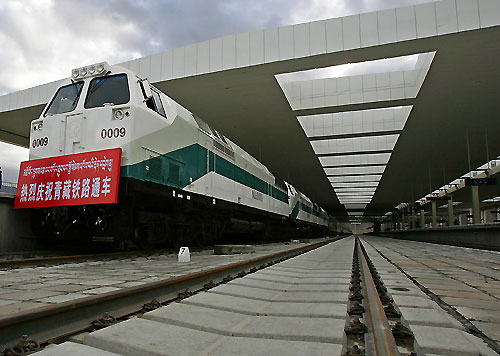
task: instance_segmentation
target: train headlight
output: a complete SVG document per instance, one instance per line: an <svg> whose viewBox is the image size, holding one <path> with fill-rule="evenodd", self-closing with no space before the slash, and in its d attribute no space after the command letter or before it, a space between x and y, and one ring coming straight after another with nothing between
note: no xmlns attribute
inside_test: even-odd
<svg viewBox="0 0 500 356"><path fill-rule="evenodd" d="M43 128L43 121L38 121L40 122L34 122L32 126L33 131L41 131Z"/></svg>
<svg viewBox="0 0 500 356"><path fill-rule="evenodd" d="M122 120L124 116L124 114L122 110L120 109L118 109L114 111L114 119L117 120Z"/></svg>
<svg viewBox="0 0 500 356"><path fill-rule="evenodd" d="M71 77L74 80L81 80L87 77L90 77L98 75L105 75L109 70L109 66L107 62L102 62L100 63L99 63L83 67L74 69L72 70Z"/></svg>
<svg viewBox="0 0 500 356"><path fill-rule="evenodd" d="M103 73L105 69L105 64L103 63L101 63L97 65L97 72L98 74L102 74Z"/></svg>

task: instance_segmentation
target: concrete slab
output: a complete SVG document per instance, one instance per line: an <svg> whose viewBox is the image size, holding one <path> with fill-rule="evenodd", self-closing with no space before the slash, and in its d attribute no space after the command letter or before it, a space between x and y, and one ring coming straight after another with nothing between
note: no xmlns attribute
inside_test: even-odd
<svg viewBox="0 0 500 356"><path fill-rule="evenodd" d="M226 285L236 285L252 287L252 288L265 289L275 291L284 291L288 289L292 284L287 283L275 282L265 281L253 279L245 278L238 278L231 281Z"/></svg>
<svg viewBox="0 0 500 356"><path fill-rule="evenodd" d="M302 317L325 318L345 318L347 311L347 304L335 303L293 303L271 302L263 310L259 312L259 315L276 316Z"/></svg>
<svg viewBox="0 0 500 356"><path fill-rule="evenodd" d="M405 280L401 280L397 279L399 280L384 280L384 285L389 288L390 287L392 286L397 287L402 287L411 288L415 287L415 285L412 281L407 279Z"/></svg>
<svg viewBox="0 0 500 356"><path fill-rule="evenodd" d="M341 355L342 345L323 343L316 343L295 341L272 340L237 337L230 338L224 338L220 346L215 349L210 351L209 355L214 356L244 356L267 355L273 355L302 356L306 355L310 356Z"/></svg>
<svg viewBox="0 0 500 356"><path fill-rule="evenodd" d="M421 325L436 326L456 328L461 328L461 323L447 314L441 311L436 309L420 308L414 308L400 307L399 309L403 316L409 323L411 327L414 325Z"/></svg>
<svg viewBox="0 0 500 356"><path fill-rule="evenodd" d="M237 325L254 317L248 315L192 305L181 303L173 303L169 305L150 312L143 315L144 319L152 320L166 324L188 327L193 329L231 336L233 329Z"/></svg>
<svg viewBox="0 0 500 356"><path fill-rule="evenodd" d="M90 295L87 294L79 293L67 293L69 294L64 294L51 297L47 298L40 299L41 302L54 304L82 298L86 298Z"/></svg>
<svg viewBox="0 0 500 356"><path fill-rule="evenodd" d="M288 292L301 291L305 291L316 292L314 291L323 292L345 292L349 290L349 283L343 284L325 284L323 285L319 284L309 285L299 284L291 285L287 289Z"/></svg>
<svg viewBox="0 0 500 356"><path fill-rule="evenodd" d="M114 353L102 350L88 346L76 343L70 342L66 342L59 345L54 346L50 346L43 350L38 352L34 353L34 355L41 356L69 356L67 355L76 356L114 356L119 354Z"/></svg>
<svg viewBox="0 0 500 356"><path fill-rule="evenodd" d="M56 285L52 286L48 286L44 288L51 291L63 292L67 292L68 293L73 292L77 292L85 290L90 288L88 286L76 285Z"/></svg>
<svg viewBox="0 0 500 356"><path fill-rule="evenodd" d="M440 296L441 296L470 299L479 300L484 300L495 301L496 299L482 292L476 290L475 292L469 291L454 291L439 289L435 289L431 291Z"/></svg>
<svg viewBox="0 0 500 356"><path fill-rule="evenodd" d="M463 298L443 297L442 300L447 303L453 306L462 306L480 309L496 310L500 310L500 302L494 301L489 301L469 299Z"/></svg>
<svg viewBox="0 0 500 356"><path fill-rule="evenodd" d="M386 286L388 290L388 292L392 295L403 295L414 296L418 296L422 297L427 295L419 289L415 287L405 286L406 287L398 286Z"/></svg>
<svg viewBox="0 0 500 356"><path fill-rule="evenodd" d="M500 341L500 329L498 323L492 323L473 321L472 323L480 330L489 337L494 340L498 342Z"/></svg>
<svg viewBox="0 0 500 356"><path fill-rule="evenodd" d="M222 337L222 336L192 329L160 323L155 321L138 318L134 318L90 334L85 338L84 344L126 356L156 356L173 355L194 356L199 354Z"/></svg>
<svg viewBox="0 0 500 356"><path fill-rule="evenodd" d="M251 274L246 276L243 278L261 281L278 282L284 284L292 284L297 283L299 279L297 278L286 277L284 276L269 275L253 273Z"/></svg>
<svg viewBox="0 0 500 356"><path fill-rule="evenodd" d="M423 308L432 308L436 306L436 304L431 301L428 297L422 297L402 295L393 295L393 298L395 302L398 307L402 307Z"/></svg>
<svg viewBox="0 0 500 356"><path fill-rule="evenodd" d="M467 307L457 306L456 310L470 320L482 321L487 322L496 323L500 324L500 310L495 310L479 309Z"/></svg>
<svg viewBox="0 0 500 356"><path fill-rule="evenodd" d="M132 282L127 282L120 284L114 285L115 287L120 288L127 288L136 286L145 284L144 282L134 281Z"/></svg>
<svg viewBox="0 0 500 356"><path fill-rule="evenodd" d="M23 292L24 289L19 288L15 288L3 287L1 288L0 289L0 299L2 294L17 292Z"/></svg>
<svg viewBox="0 0 500 356"><path fill-rule="evenodd" d="M344 336L344 319L324 318L307 318L285 317L263 316L259 316L251 319L249 323L233 331L234 336L254 337L256 338L288 340L342 344Z"/></svg>
<svg viewBox="0 0 500 356"><path fill-rule="evenodd" d="M97 294L101 294L116 291L120 290L121 288L112 287L106 286L108 287L102 287L91 289L85 290L81 293L94 295Z"/></svg>
<svg viewBox="0 0 500 356"><path fill-rule="evenodd" d="M7 304L9 305L0 306L0 317L9 315L26 310L31 309L42 307L50 304L46 303L38 302L15 302L17 303Z"/></svg>
<svg viewBox="0 0 500 356"><path fill-rule="evenodd" d="M16 303L18 302L14 300L4 300L0 299L0 306L3 306Z"/></svg>
<svg viewBox="0 0 500 356"><path fill-rule="evenodd" d="M200 293L182 301L181 303L211 308L233 312L251 315L259 315L262 311L269 303L263 301L238 297L222 295L213 293Z"/></svg>
<svg viewBox="0 0 500 356"><path fill-rule="evenodd" d="M104 280L100 280L96 279L98 280L92 280L82 281L77 284L83 285L96 286L106 286L123 283L127 281L123 280L114 280L108 279Z"/></svg>
<svg viewBox="0 0 500 356"><path fill-rule="evenodd" d="M2 294L1 297L3 299L9 299L19 301L23 301L36 300L61 294L61 292L50 291L42 290L30 290L32 291L27 291L17 292Z"/></svg>
<svg viewBox="0 0 500 356"><path fill-rule="evenodd" d="M337 292L330 292L308 291L289 291L278 295L274 298L274 302L310 302L333 303L341 303L345 304L348 300L348 292L341 293Z"/></svg>
<svg viewBox="0 0 500 356"><path fill-rule="evenodd" d="M313 285L320 284L320 285L327 284L349 284L350 282L350 278L346 277L347 278L337 278L333 277L329 278L329 277L324 278L318 277L312 277L310 278L301 278L298 282L297 280L297 284L309 285Z"/></svg>
<svg viewBox="0 0 500 356"><path fill-rule="evenodd" d="M55 286L60 286L57 284L49 282L41 283L37 282L39 283L18 284L14 285L17 290L34 290L38 289L53 290L48 288ZM1 290L3 289L8 290L7 288L0 288L0 294L5 292Z"/></svg>
<svg viewBox="0 0 500 356"><path fill-rule="evenodd" d="M448 279L443 276L438 277L440 278L431 278L433 279L427 278L415 278L418 282L424 285L428 284L433 285L440 285L443 290L444 286L461 284L459 283L461 282L454 281L456 280Z"/></svg>
<svg viewBox="0 0 500 356"><path fill-rule="evenodd" d="M457 283L455 284L447 284L446 286L446 290L451 291L469 291L473 292L478 290L474 288L466 285L467 284L461 283ZM443 289L443 285L435 284L425 284L424 286L430 290L441 290Z"/></svg>
<svg viewBox="0 0 500 356"><path fill-rule="evenodd" d="M216 287L209 290L208 293L212 293L224 295L234 296L265 301L271 301L277 297L284 292L277 291L265 289L261 289L247 286L242 286L231 284L224 284Z"/></svg>

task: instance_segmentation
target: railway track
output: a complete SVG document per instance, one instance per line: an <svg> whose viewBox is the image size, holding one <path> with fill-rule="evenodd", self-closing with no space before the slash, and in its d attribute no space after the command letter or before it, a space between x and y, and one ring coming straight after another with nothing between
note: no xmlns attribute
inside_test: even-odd
<svg viewBox="0 0 500 356"><path fill-rule="evenodd" d="M240 276L250 273L324 245L335 240L326 240L296 248L292 248L282 252L274 253L190 274L128 288L120 291L107 293L39 308L0 319L0 350L6 350L2 355L19 354L31 351L34 346L42 344L84 331L92 330L97 325L109 325L110 320L123 320L132 315L149 310L153 306L157 306L174 301ZM49 258L54 262L63 264L64 258ZM88 254L84 256L69 256L68 260L75 258L88 258ZM22 335L28 336L30 342L26 342L27 338Z"/></svg>
<svg viewBox="0 0 500 356"><path fill-rule="evenodd" d="M41 351L41 356L63 355L76 353L98 355L223 355L322 355L327 354L347 356L366 355L391 355L414 356L426 355L489 356L496 355L495 351L474 335L417 290L417 286L362 239L350 237L316 243L211 269L116 292L40 309L34 312L21 314L0 321L0 345L11 349L3 353L28 351L48 342L58 345ZM90 331L69 339L73 342L65 342L69 336L83 331ZM20 341L20 335L29 335Z"/></svg>
<svg viewBox="0 0 500 356"><path fill-rule="evenodd" d="M414 342L414 336L403 319L401 314L397 309L374 265L369 258L360 240L356 237L353 259L353 266L351 278L348 313L349 317L345 330L347 337L347 350L345 355L357 355L363 350L368 355L392 356L404 353L412 356L418 347Z"/></svg>

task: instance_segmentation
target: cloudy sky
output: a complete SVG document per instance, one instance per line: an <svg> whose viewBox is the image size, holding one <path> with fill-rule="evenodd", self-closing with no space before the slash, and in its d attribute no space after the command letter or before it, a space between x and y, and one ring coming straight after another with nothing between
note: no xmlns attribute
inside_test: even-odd
<svg viewBox="0 0 500 356"><path fill-rule="evenodd" d="M104 60L112 64L225 35L348 15L422 3L430 0L216 0L0 0L0 91L1 95L67 77L71 69ZM5 181L17 180L17 170L20 160L28 159L26 149L0 143L0 165L3 169Z"/></svg>

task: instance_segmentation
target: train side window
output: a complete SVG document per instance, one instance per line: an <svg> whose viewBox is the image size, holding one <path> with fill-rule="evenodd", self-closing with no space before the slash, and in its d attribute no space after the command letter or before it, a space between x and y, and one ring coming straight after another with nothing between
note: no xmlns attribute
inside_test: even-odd
<svg viewBox="0 0 500 356"><path fill-rule="evenodd" d="M161 115L161 116L166 117L166 114L160 97L159 93L154 90L152 90L154 102L156 109L155 111Z"/></svg>
<svg viewBox="0 0 500 356"><path fill-rule="evenodd" d="M219 132L218 133L221 139L225 144L229 146L228 142L227 142L225 137Z"/></svg>
<svg viewBox="0 0 500 356"><path fill-rule="evenodd" d="M198 125L199 128L203 131L209 135L210 135L210 128L208 124L201 119L195 115L192 115Z"/></svg>
<svg viewBox="0 0 500 356"><path fill-rule="evenodd" d="M145 100L144 101L147 107L152 110L155 111L156 111L156 109L154 101L153 96L148 97L148 94L146 93L145 86L145 82L141 80L139 81L138 82L143 96ZM147 86L147 80L145 80Z"/></svg>
<svg viewBox="0 0 500 356"><path fill-rule="evenodd" d="M216 138L220 139L220 138L216 130L212 128L210 128L212 132L212 133Z"/></svg>

